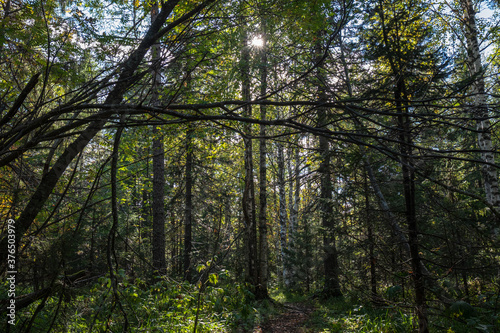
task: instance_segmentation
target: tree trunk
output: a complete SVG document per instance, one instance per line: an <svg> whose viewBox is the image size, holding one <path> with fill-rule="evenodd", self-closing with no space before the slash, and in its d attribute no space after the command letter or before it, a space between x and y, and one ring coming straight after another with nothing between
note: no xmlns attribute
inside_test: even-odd
<svg viewBox="0 0 500 333"><path fill-rule="evenodd" d="M260 288L261 294L256 298L268 298L268 293L267 287L268 281L268 249L267 208L267 168L266 163L267 159L266 130L266 125L260 125L259 154L259 215L258 219L259 227L259 240ZM265 96L267 92L267 70L266 27L264 19L261 23L263 44L260 53L260 64L259 68L261 81L260 92L261 97ZM267 110L266 105L260 105L260 120L267 120Z"/></svg>
<svg viewBox="0 0 500 333"><path fill-rule="evenodd" d="M155 125L153 132L153 189L152 194L153 198L152 215L153 219L152 228L152 246L153 268L156 274L165 274L166 267L165 250L165 222L164 199L165 176L164 175L164 150L163 137Z"/></svg>
<svg viewBox="0 0 500 333"><path fill-rule="evenodd" d="M364 177L364 181L365 203L365 216L368 234L368 251L370 266L370 276L371 296L373 300L377 300L377 283L376 268L375 247L375 243L373 235L373 224L370 218L370 202L368 182L368 176L365 170Z"/></svg>
<svg viewBox="0 0 500 333"><path fill-rule="evenodd" d="M329 144L328 140L324 137L320 137L319 142L319 149L321 153L320 178L320 209L323 229L324 234L323 238L325 255L324 262L325 279L324 292L327 297L336 297L342 295L340 286L339 277L340 270L338 262L338 257L335 239L335 222L333 216L333 209L332 204L333 198L332 194L333 188L330 176L330 167Z"/></svg>
<svg viewBox="0 0 500 333"><path fill-rule="evenodd" d="M154 274L162 275L166 273L165 242L165 215L164 198L165 182L164 149L163 136L159 127L155 125L153 128L153 141L152 145L153 157L153 202L152 213L153 221L152 225L153 229L152 234L152 253ZM159 71L160 57L159 43L152 46L153 78L151 104L158 105L158 90L161 83L161 75ZM158 15L158 2L152 4L151 17L153 23Z"/></svg>
<svg viewBox="0 0 500 333"><path fill-rule="evenodd" d="M318 148L320 155L320 165L318 171L320 175L320 210L323 230L324 262L324 272L325 276L324 289L324 293L325 297L337 297L342 295L339 278L340 269L339 267L335 236L335 222L333 216L333 209L332 205L333 197L333 188L330 173L330 151L328 138L320 135ZM324 73L324 63L323 59L324 49L322 45L324 32L320 32L315 48L316 55L317 71L316 77L318 86L318 101L322 103L327 101L325 87L326 79ZM327 122L327 109L323 107L319 107L317 113L317 127L322 128L326 126Z"/></svg>
<svg viewBox="0 0 500 333"><path fill-rule="evenodd" d="M128 332L128 318L126 312L125 312L119 297L118 286L118 280L115 273L118 269L118 261L116 256L115 245L116 235L119 223L118 204L118 184L117 175L118 171L119 149L121 137L124 128L120 126L115 133L111 163L111 189L112 195L111 199L112 221L112 225L109 231L107 240L106 255L112 289L114 298L113 303L117 304L123 316L124 326L123 330ZM120 123L124 123L124 118L123 115L120 119Z"/></svg>
<svg viewBox="0 0 500 333"><path fill-rule="evenodd" d="M253 176L253 151L251 135L251 128L250 124L245 124L243 137L244 147L244 166L245 170L243 198L243 220L245 228L245 241L247 265L246 274L247 281L253 286L255 294L259 294L259 271L257 247L256 209L255 198L255 192ZM240 71L242 83L242 97L243 101L251 101L250 84L250 56L248 42L248 37L245 30L242 37L242 47L240 65ZM243 117L252 117L252 109L250 104L244 105Z"/></svg>
<svg viewBox="0 0 500 333"><path fill-rule="evenodd" d="M283 267L282 270L282 274L284 285L288 288L290 283L288 273L288 263L286 251L287 245L287 219L286 202L285 179L285 169L283 145L280 143L277 144L278 156L278 182L279 204L279 214L280 236L280 244L282 263Z"/></svg>
<svg viewBox="0 0 500 333"><path fill-rule="evenodd" d="M186 148L185 185L186 186L185 193L185 214L184 237L184 280L188 281L192 280L191 258L192 246L192 207L193 209L192 200L192 190L193 182L192 178L193 156L193 152L192 137L193 131L191 127L189 127L186 136Z"/></svg>
<svg viewBox="0 0 500 333"><path fill-rule="evenodd" d="M408 241L410 249L411 264L415 295L416 311L419 323L419 332L424 333L428 332L427 306L425 296L425 287L419 250L418 234L419 234L416 215L415 184L415 179L414 166L412 156L411 122L408 109L405 78L400 65L390 59L391 68L395 79L394 96L397 115L397 126L399 130L399 139L400 161L403 179L403 188L405 203L405 212L408 229ZM388 38L384 28L384 39L387 46Z"/></svg>
<svg viewBox="0 0 500 333"><path fill-rule="evenodd" d="M491 136L491 124L489 118L489 112L485 87L485 83L478 38L478 32L475 19L475 11L471 0L460 0L460 5L464 14L463 21L467 46L469 74L474 81L472 84L472 90L473 102L472 113L476 121L476 126L478 138L478 145L480 149L480 157L483 162L482 169L485 193L487 202L497 208L500 206L500 197L497 173L495 165L494 151Z"/></svg>
<svg viewBox="0 0 500 333"><path fill-rule="evenodd" d="M300 201L300 152L298 147L292 150L289 156L289 160L290 190L290 197L289 201L290 207L290 233L289 240L293 248L293 242L292 240L294 235L297 231L298 223L298 208ZM293 169L291 161L295 160Z"/></svg>
<svg viewBox="0 0 500 333"><path fill-rule="evenodd" d="M412 143L410 129L410 120L408 116L408 108L400 102L407 101L406 97L403 77L399 75L394 95L396 104L398 128L400 128L399 141L401 157L400 156L403 178L403 185L406 213L406 218L408 226L408 239L413 273L412 275L414 283L416 309L419 322L419 332L422 333L428 332L428 327L427 308L425 296L425 287L424 278L419 250L418 234L419 234L416 215L415 184L415 180L414 165L411 157L413 153L411 147Z"/></svg>
<svg viewBox="0 0 500 333"><path fill-rule="evenodd" d="M289 212L290 210L288 249L290 254L291 254L295 257L296 253L295 240L298 224L298 207L300 199L300 158L298 146L294 151L290 146L290 152L288 160L288 172L290 180L289 185ZM289 268L289 278L292 289L297 282L296 275L296 268L295 260L288 262ZM292 162L295 158L295 165L292 169ZM296 156L293 156L294 152Z"/></svg>
<svg viewBox="0 0 500 333"><path fill-rule="evenodd" d="M405 203L405 212L408 229L408 241L409 245L412 271L412 276L414 285L416 312L419 323L419 332L424 333L428 332L427 306L425 296L425 286L421 260L419 252L418 229L416 214L415 185L415 176L412 155L411 121L409 116L408 99L408 95L406 91L405 70L404 59L396 57L389 53L387 57L394 80L394 103L396 108L400 158L403 180L403 187ZM380 1L380 8L379 13L382 26L382 30L383 42L388 50L394 49L399 50L400 46L393 41L388 35L383 5Z"/></svg>

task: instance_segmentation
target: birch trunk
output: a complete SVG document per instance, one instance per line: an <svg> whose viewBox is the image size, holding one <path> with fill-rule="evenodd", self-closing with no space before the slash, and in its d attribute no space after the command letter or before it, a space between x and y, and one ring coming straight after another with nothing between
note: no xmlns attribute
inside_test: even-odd
<svg viewBox="0 0 500 333"><path fill-rule="evenodd" d="M484 163L482 166L482 172L484 183L485 196L488 203L495 207L500 207L500 197L497 173L495 165L494 151L491 136L491 124L489 118L489 112L485 87L485 83L478 39L478 32L475 17L475 11L471 0L460 0L460 5L464 13L463 21L467 46L468 64L470 77L474 80L472 84L472 92L473 100L472 113L476 121L476 126L481 159Z"/></svg>

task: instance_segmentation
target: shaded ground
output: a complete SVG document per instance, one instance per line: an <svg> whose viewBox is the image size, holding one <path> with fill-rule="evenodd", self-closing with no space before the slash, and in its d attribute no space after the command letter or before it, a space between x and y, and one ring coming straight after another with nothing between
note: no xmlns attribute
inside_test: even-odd
<svg viewBox="0 0 500 333"><path fill-rule="evenodd" d="M313 307L303 304L298 303L294 304L287 303L285 306L285 312L277 317L272 319L260 326L255 329L253 333L301 333L306 332L306 329L302 327L309 318L310 314L314 311Z"/></svg>

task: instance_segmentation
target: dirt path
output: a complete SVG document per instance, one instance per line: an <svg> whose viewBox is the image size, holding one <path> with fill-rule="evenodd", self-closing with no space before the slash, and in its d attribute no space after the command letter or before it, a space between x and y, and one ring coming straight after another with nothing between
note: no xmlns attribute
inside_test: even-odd
<svg viewBox="0 0 500 333"><path fill-rule="evenodd" d="M253 333L300 333L305 332L305 328L303 328L304 323L308 320L310 315L314 309L310 306L302 304L289 304L285 304L285 312L277 317L256 328Z"/></svg>

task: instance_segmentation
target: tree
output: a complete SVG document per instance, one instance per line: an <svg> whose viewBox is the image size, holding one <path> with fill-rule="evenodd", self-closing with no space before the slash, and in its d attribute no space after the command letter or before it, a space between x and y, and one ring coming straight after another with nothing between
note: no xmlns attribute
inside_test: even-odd
<svg viewBox="0 0 500 333"><path fill-rule="evenodd" d="M494 166L495 162L493 151L493 145L491 137L491 125L485 88L484 71L482 64L476 22L474 6L471 0L460 0L460 6L464 14L463 19L463 26L465 33L466 40L467 58L470 79L472 88L471 95L473 99L473 103L471 112L476 122L477 138L481 159L484 163L481 167L482 169L485 193L487 202L494 207L500 206L500 197L497 172Z"/></svg>
<svg viewBox="0 0 500 333"><path fill-rule="evenodd" d="M137 81L136 71L146 54L158 39L206 7L211 1L205 2L170 24L162 29L162 27L167 19L179 2L178 0L172 0L165 3L138 46L123 63L123 65L117 74L117 80L106 97L103 105L116 105L121 103L126 92ZM18 223L21 235L27 231L42 208L64 172L76 156L81 153L88 144L105 125L108 121L110 116L103 115L94 120L90 121L88 125L74 141L68 145L50 169L42 178L36 190L29 200L27 206L18 218ZM27 149L33 146L38 142L27 142L25 148L9 154L0 161L0 165L6 165L20 155ZM1 250L2 258L7 258L6 247L7 238L5 234L0 244L4 245ZM91 96L103 89L109 78L97 86L97 90L93 89ZM1 267L3 272L5 269L5 260ZM38 136L35 140L41 140L43 136ZM65 106L72 109L72 103ZM12 144L2 148L8 149Z"/></svg>
<svg viewBox="0 0 500 333"><path fill-rule="evenodd" d="M285 287L290 287L289 266L289 262L287 256L288 241L287 237L288 233L288 217L286 205L285 170L284 149L282 144L278 141L277 148L277 174L278 172L277 180L279 203L279 223L280 247L282 266L282 276Z"/></svg>
<svg viewBox="0 0 500 333"><path fill-rule="evenodd" d="M257 296L259 293L257 291L259 287L259 271L257 247L256 207L255 200L255 193L253 175L253 145L251 127L247 124L243 133L244 153L244 168L245 172L244 181L244 187L242 199L245 230L245 234L247 266L246 272L249 283L255 287ZM245 28L247 24L242 24L243 29L242 33L241 44L240 74L241 76L241 95L243 101L248 102L251 100L250 81L250 54L248 34ZM243 105L243 115L246 117L252 117L252 108L250 104Z"/></svg>
<svg viewBox="0 0 500 333"><path fill-rule="evenodd" d="M152 208L153 212L152 216L153 220L152 225L152 248L153 268L156 274L164 275L166 271L165 242L165 207L164 203L165 181L165 162L163 138L161 130L158 126L153 126L153 140L152 144L153 160L153 203ZM161 75L159 69L161 58L159 44L152 45L153 78L152 82L151 105L158 105L159 93L159 88L161 84ZM158 15L158 2L152 4L151 15L151 22L155 21Z"/></svg>
<svg viewBox="0 0 500 333"><path fill-rule="evenodd" d="M332 194L333 190L331 179L330 151L328 138L324 136L319 136L318 150L320 153L320 165L318 171L320 175L320 208L323 231L324 253L325 251L324 264L325 280L323 294L328 297L336 297L342 295L339 278L340 271L338 259L338 255L335 242L335 224L332 204L333 198ZM326 78L324 74L324 55L325 51L323 45L325 38L325 31L319 31L315 48L315 62L317 65L317 70L316 74L318 99L320 104L327 102L326 93ZM328 112L326 108L319 106L317 112L317 127L321 128L327 125L328 121Z"/></svg>
<svg viewBox="0 0 500 333"><path fill-rule="evenodd" d="M189 126L186 135L186 147L185 180L185 211L184 234L184 260L183 264L184 274L184 278L187 282L192 280L191 254L192 250L192 225L193 221L192 216L193 206L192 201L193 193L192 195L193 181L193 143L192 137L194 131L192 127L188 125Z"/></svg>
<svg viewBox="0 0 500 333"><path fill-rule="evenodd" d="M268 297L267 284L268 286L268 254L267 199L268 194L267 187L267 153L266 126L261 123L259 133L260 137L259 142L259 211L258 220L259 242L259 255L260 271L259 275L262 292L262 297ZM263 97L267 94L268 65L267 56L267 26L265 17L261 15L261 38L263 42L259 53L260 57L259 61L260 87L260 96ZM260 120L267 120L267 105L260 105Z"/></svg>
<svg viewBox="0 0 500 333"><path fill-rule="evenodd" d="M420 332L428 332L428 323L426 303L424 273L420 255L419 232L419 223L417 215L416 184L416 168L414 148L414 131L413 118L415 114L411 99L418 98L422 91L419 71L427 70L434 74L434 80L440 79L439 65L435 58L435 53L425 47L431 32L423 19L427 14L428 6L419 2L411 2L404 6L390 2L379 1L376 8L377 19L376 28L373 32L379 39L381 43L369 53L374 58L386 61L389 71L388 75L389 81L385 87L394 94L391 103L394 108L396 123L397 142L399 151L398 157L401 168L406 223L408 228L408 242L411 265L412 278L414 283L415 299ZM424 93L428 94L428 87Z"/></svg>

